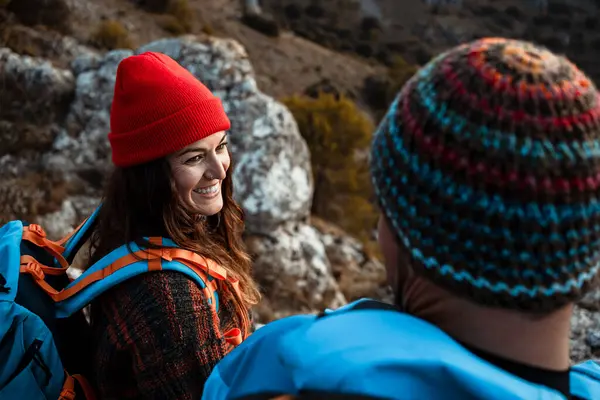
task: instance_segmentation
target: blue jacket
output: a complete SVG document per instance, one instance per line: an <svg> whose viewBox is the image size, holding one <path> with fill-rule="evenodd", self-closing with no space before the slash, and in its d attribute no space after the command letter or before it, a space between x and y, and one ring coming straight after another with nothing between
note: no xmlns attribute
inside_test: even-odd
<svg viewBox="0 0 600 400"><path fill-rule="evenodd" d="M365 304L383 304L364 299L350 304L338 310L327 312L325 316L303 315L289 317L271 323L258 330L219 363L205 385L203 400L239 399L245 396L268 393L273 397L278 394L297 394L308 391L353 394L392 399L442 399L447 400L482 399L515 400L530 399L561 400L565 397L553 389L529 382L498 368L475 355L432 324L386 306L362 308ZM571 368L571 390L573 395L582 399L600 399L600 365L590 360Z"/></svg>

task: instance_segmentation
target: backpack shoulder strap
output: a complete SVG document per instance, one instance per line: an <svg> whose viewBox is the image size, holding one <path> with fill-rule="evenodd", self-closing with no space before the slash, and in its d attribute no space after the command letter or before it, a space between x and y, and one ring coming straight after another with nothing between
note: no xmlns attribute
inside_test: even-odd
<svg viewBox="0 0 600 400"><path fill-rule="evenodd" d="M55 243L64 247L63 257L68 260L69 264L72 262L76 254L84 243L88 240L96 223L97 217L101 209L101 205L96 208L92 214L81 223L78 227L63 238Z"/></svg>
<svg viewBox="0 0 600 400"><path fill-rule="evenodd" d="M600 365L598 361L588 360L572 367L570 376L571 394L577 398L589 400L600 398Z"/></svg>
<svg viewBox="0 0 600 400"><path fill-rule="evenodd" d="M158 249L141 249L135 242L124 245L112 251L89 268L63 290L51 295L57 303L57 312L59 317L66 317L86 306L101 294L120 283L128 279L143 273L162 270L169 270L181 272L195 281L204 291L209 303L218 309L217 281L227 279L226 271L213 261L202 257L196 253L176 247L172 241L162 238L147 238L150 243L159 246L166 246Z"/></svg>

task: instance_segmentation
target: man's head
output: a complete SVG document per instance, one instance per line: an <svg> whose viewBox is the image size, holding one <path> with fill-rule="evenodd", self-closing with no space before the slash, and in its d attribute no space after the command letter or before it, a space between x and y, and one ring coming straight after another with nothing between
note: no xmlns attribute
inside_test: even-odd
<svg viewBox="0 0 600 400"><path fill-rule="evenodd" d="M567 59L526 42L496 38L487 38L456 47L437 57L425 66L404 86L375 134L371 157L373 182L383 213L380 229L380 241L388 262L389 277L401 297L406 278L413 275L424 278L449 292L481 305L545 313L577 300L596 283L600 261L600 102L594 84Z"/></svg>

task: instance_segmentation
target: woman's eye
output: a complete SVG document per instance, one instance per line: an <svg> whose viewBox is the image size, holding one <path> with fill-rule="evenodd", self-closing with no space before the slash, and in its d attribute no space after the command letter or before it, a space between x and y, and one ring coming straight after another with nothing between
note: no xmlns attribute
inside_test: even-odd
<svg viewBox="0 0 600 400"><path fill-rule="evenodd" d="M186 164L190 164L198 162L202 160L203 158L203 156L199 155L194 157L193 157L187 160L186 163Z"/></svg>
<svg viewBox="0 0 600 400"><path fill-rule="evenodd" d="M228 143L226 142L225 142L221 144L217 147L217 151L221 151L225 149L226 148Z"/></svg>

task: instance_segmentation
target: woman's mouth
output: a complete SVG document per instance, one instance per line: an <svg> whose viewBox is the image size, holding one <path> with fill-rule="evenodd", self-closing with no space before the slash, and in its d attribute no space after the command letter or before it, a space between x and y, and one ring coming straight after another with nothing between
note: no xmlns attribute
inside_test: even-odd
<svg viewBox="0 0 600 400"><path fill-rule="evenodd" d="M208 187L194 189L193 192L200 196L207 198L211 198L215 197L219 194L220 190L220 182Z"/></svg>

